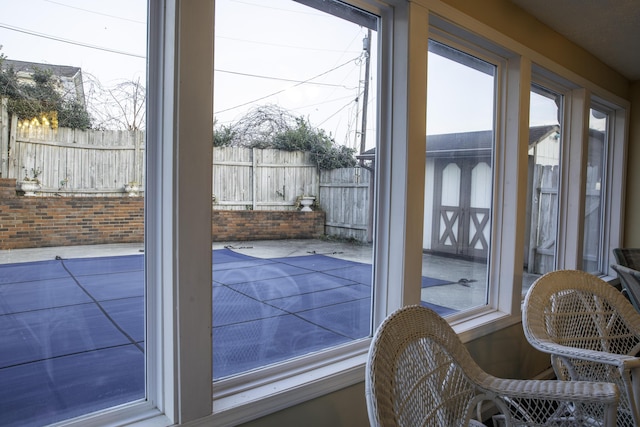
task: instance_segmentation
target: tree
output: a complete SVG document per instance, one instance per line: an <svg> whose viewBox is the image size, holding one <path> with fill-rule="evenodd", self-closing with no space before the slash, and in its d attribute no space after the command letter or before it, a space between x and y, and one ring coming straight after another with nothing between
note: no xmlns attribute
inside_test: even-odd
<svg viewBox="0 0 640 427"><path fill-rule="evenodd" d="M61 83L55 77L50 70L35 68L32 76L33 84L19 82L16 72L11 66L7 69L1 66L6 57L0 54L0 97L8 97L7 107L10 114L15 114L19 119L28 120L48 121L53 128L60 126L81 129L88 129L92 126L89 114L80 102L69 96L65 96Z"/></svg>
<svg viewBox="0 0 640 427"><path fill-rule="evenodd" d="M146 125L146 89L139 79L135 80L122 81L110 88L106 88L93 76L87 74L85 83L88 108L94 121L94 128L101 129L145 130Z"/></svg>
<svg viewBox="0 0 640 427"><path fill-rule="evenodd" d="M0 53L0 97L14 98L18 96L18 81L17 76L14 69L12 68L4 70L3 64L6 57L4 54ZM0 50L2 47L0 44Z"/></svg>
<svg viewBox="0 0 640 427"><path fill-rule="evenodd" d="M332 137L323 130L312 126L308 119L296 116L276 105L269 105L256 108L250 111L237 122L231 125L222 125L214 129L214 146L241 146L251 148L269 148L290 151L306 151L311 153L312 160L322 169L331 169L354 166L356 162L354 155L356 150L343 146L338 146Z"/></svg>

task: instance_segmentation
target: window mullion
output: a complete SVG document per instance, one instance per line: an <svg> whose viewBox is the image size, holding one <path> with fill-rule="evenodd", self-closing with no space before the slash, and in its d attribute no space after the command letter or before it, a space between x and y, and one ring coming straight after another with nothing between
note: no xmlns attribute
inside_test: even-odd
<svg viewBox="0 0 640 427"><path fill-rule="evenodd" d="M177 22L178 27L176 65L176 124L174 192L176 203L173 207L175 214L174 228L176 269L175 273L176 343L179 420L182 423L211 414L212 352L212 326L211 211L212 175L213 103L213 45L214 7L213 0L202 0L197 2L177 2Z"/></svg>
<svg viewBox="0 0 640 427"><path fill-rule="evenodd" d="M378 158L379 175L383 180L379 181L377 198L378 214L375 303L373 309L373 320L375 327L392 311L404 305L418 303L420 298L418 282L421 274L422 222L424 182L425 143L424 130L426 126L426 60L428 48L428 16L427 11L411 3L407 9L396 8L391 32L381 32L390 38L383 39L382 55L393 55L393 59L383 57L382 62L393 67L385 74L384 69L381 75L393 76L392 81L382 81L382 90L389 90L392 108L382 107L381 140ZM409 33L409 28L422 30ZM408 11L408 16L397 16ZM413 82L410 89L407 82ZM403 262L397 262L398 255ZM414 86L420 81L421 87Z"/></svg>
<svg viewBox="0 0 640 427"><path fill-rule="evenodd" d="M610 116L611 122L609 126L607 152L604 206L605 211L604 216L603 244L605 249L603 263L604 271L611 275L616 275L609 266L614 259L611 255L611 249L621 246L623 241L625 206L625 192L617 190L625 187L627 164L627 148L626 140L628 136L627 126L629 118L628 108L617 108Z"/></svg>
<svg viewBox="0 0 640 427"><path fill-rule="evenodd" d="M497 177L494 205L495 216L494 223L502 225L494 229L495 242L492 253L491 274L491 283L498 285L490 287L490 304L501 311L509 313L518 313L521 300L521 287L516 285L522 283L522 263L524 248L528 176L527 178L528 156L530 92L531 80L531 61L527 58L511 58L506 62L504 76L504 87L499 98L503 104L497 111L501 113L497 121L500 131L498 137L499 148L496 160Z"/></svg>
<svg viewBox="0 0 640 427"><path fill-rule="evenodd" d="M190 2L167 0L151 12L154 21L151 27L149 113L150 111L147 209L149 221L147 232L148 266L147 288L149 296L147 342L149 357L148 369L149 399L175 423L182 423L204 417L211 413L212 362L211 235L212 132L213 126L213 0Z"/></svg>
<svg viewBox="0 0 640 427"><path fill-rule="evenodd" d="M170 250L171 246L171 210L164 210L163 206L171 206L171 198L166 189L170 187L171 177L170 159L166 159L171 139L165 136L172 133L171 109L173 92L164 88L167 84L166 79L172 78L172 67L166 66L168 60L173 54L172 49L167 50L164 41L171 38L175 26L166 26L175 12L170 2L148 2L149 17L147 98L147 141L156 141L156 144L147 144L146 155L147 180L145 191L145 297L146 306L145 323L146 380L147 400L165 414L172 422L176 422L174 395L170 380L173 376L172 360L173 350L173 320L164 314L172 304L172 265L168 262L172 257Z"/></svg>
<svg viewBox="0 0 640 427"><path fill-rule="evenodd" d="M559 189L560 213L558 232L557 263L557 268L580 269L582 265L584 210L584 184L587 155L586 149L588 138L589 97L586 89L574 89L566 97L565 125L564 126L566 138L563 147L561 184Z"/></svg>

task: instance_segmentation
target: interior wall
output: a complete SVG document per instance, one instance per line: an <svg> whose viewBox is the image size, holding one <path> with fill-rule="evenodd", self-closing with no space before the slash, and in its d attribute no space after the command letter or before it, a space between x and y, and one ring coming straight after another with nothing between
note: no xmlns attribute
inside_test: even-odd
<svg viewBox="0 0 640 427"><path fill-rule="evenodd" d="M487 0L479 1L457 0L441 0L448 4L516 41L539 53L579 75L621 97L627 99L628 95L629 82L625 78L584 49L578 46L544 24L508 0Z"/></svg>
<svg viewBox="0 0 640 427"><path fill-rule="evenodd" d="M624 247L640 247L640 222L637 220L640 209L640 191L638 191L640 184L640 169L632 166L640 164L640 80L631 84L630 95L631 102L630 117L629 140L627 155L627 171L626 184L625 207Z"/></svg>
<svg viewBox="0 0 640 427"><path fill-rule="evenodd" d="M274 427L293 426L316 427L339 427L343 426L354 427L364 427L369 426L366 404L364 394L364 382L355 385L304 403L288 409L274 413L270 415L242 425L242 427Z"/></svg>

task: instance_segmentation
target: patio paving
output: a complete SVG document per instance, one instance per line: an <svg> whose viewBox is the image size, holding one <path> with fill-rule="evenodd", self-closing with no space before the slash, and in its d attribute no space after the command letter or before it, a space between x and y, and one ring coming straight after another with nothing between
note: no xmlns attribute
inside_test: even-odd
<svg viewBox="0 0 640 427"><path fill-rule="evenodd" d="M74 249L55 248L56 259L0 264L0 410L3 425L42 425L131 401L144 398L144 294L143 255L132 248L127 255L66 258ZM370 257L370 251L351 248L336 252L335 246L314 245L296 247L290 243L287 247L279 243L280 251L250 252L251 247L219 247L213 249L213 298L215 302L212 319L215 352L213 362L214 380L367 336L370 332L371 265L361 261ZM423 278L423 288L451 283L442 279ZM428 304L442 314L451 313L452 309ZM0 262L11 260L13 254L5 253ZM267 253L274 257L259 257Z"/></svg>

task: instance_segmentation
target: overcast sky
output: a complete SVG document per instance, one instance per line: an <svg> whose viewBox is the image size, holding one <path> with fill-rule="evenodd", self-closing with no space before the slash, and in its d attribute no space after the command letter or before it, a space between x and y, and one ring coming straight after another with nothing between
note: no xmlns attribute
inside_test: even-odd
<svg viewBox="0 0 640 427"><path fill-rule="evenodd" d="M145 79L146 57L146 0L113 0L103 1L71 0L0 0L0 39L1 51L9 59L60 65L81 67L83 72L97 76L104 86L123 80L136 80L140 77Z"/></svg>
<svg viewBox="0 0 640 427"><path fill-rule="evenodd" d="M321 127L333 135L339 144L358 145L357 133L361 131L365 64L363 53L363 40L368 32L366 28L288 0L216 0L215 110L217 124L231 124L251 108L262 105L276 104L310 120L313 125ZM81 67L84 74L95 76L107 88L121 81L144 79L146 63L146 0L0 0L0 51L10 59ZM492 105L493 83L491 77L432 55L429 62L430 84L428 111L429 134L491 129L492 123ZM376 104L376 50L377 38L374 31L372 53L369 106ZM375 132L375 114L370 110L367 128L369 147ZM537 123L545 120L532 117Z"/></svg>
<svg viewBox="0 0 640 427"><path fill-rule="evenodd" d="M307 117L315 125L332 134L339 143L356 144L356 133L361 129L365 63L363 52L363 42L368 30L358 25L288 0L218 0L216 4L215 85L214 110L218 124L230 124L255 106L276 104L300 116ZM375 56L372 60L370 86L375 85ZM375 89L370 90L369 105L375 105ZM372 117L367 126L371 132L376 122ZM372 39L377 43L374 32Z"/></svg>

